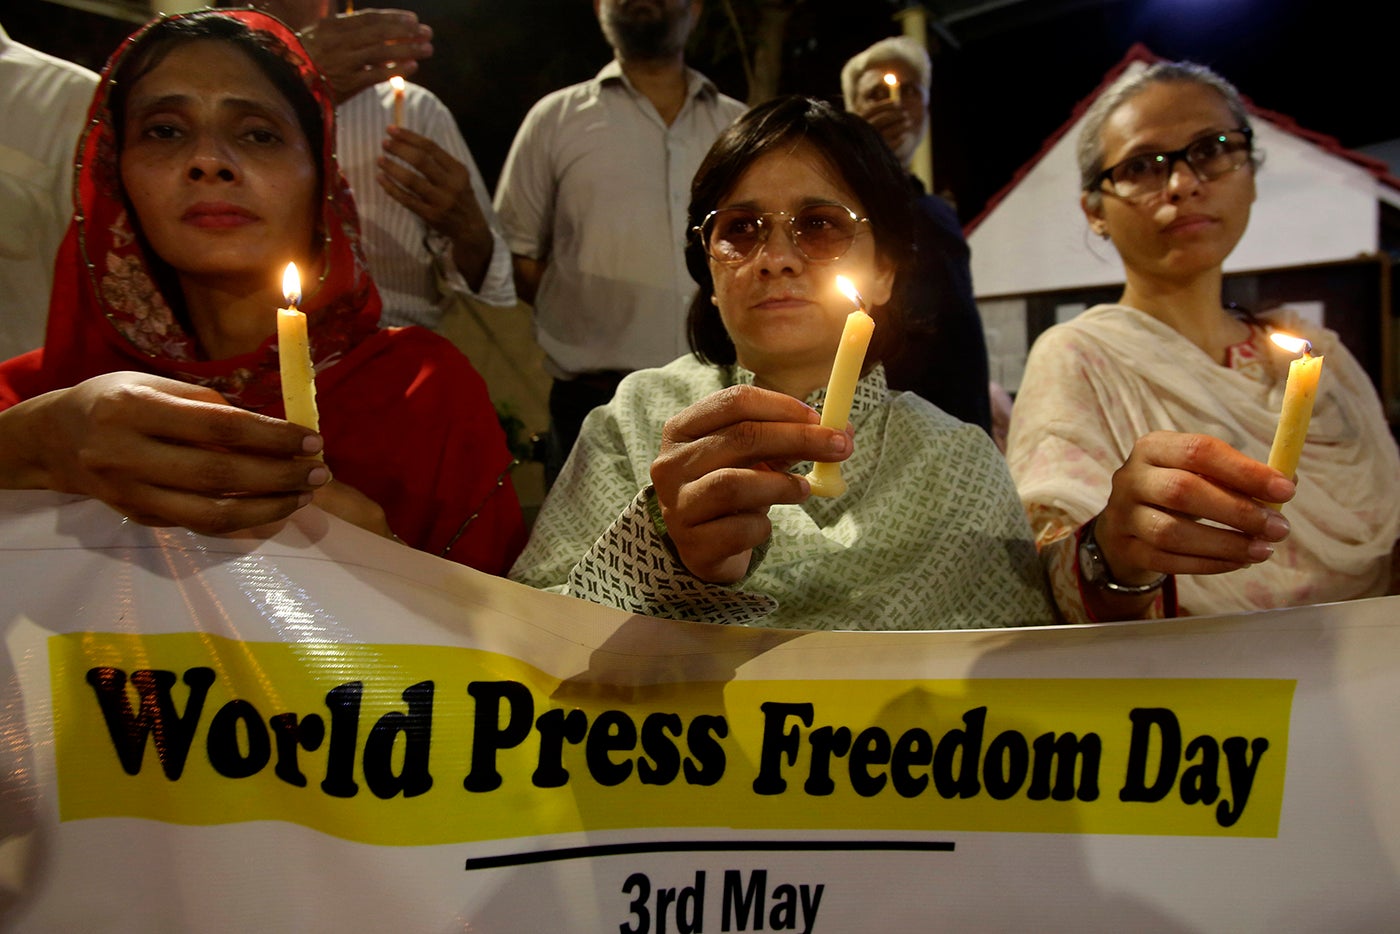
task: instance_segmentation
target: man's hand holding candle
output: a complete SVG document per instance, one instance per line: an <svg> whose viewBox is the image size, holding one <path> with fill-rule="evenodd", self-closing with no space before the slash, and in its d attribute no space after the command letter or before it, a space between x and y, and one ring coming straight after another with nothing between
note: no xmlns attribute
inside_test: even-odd
<svg viewBox="0 0 1400 934"><path fill-rule="evenodd" d="M698 578L715 583L732 583L747 574L753 549L764 542L772 532L767 510L773 505L801 503L810 495L806 478L786 472L792 464L803 461L840 461L851 455L853 441L845 431L822 427L818 414L803 402L781 393L752 386L735 386L714 393L670 418L664 426L660 452L651 467L651 478L669 534L685 566Z"/></svg>
<svg viewBox="0 0 1400 934"><path fill-rule="evenodd" d="M418 61L433 55L432 28L419 23L416 13L404 10L382 9L365 9L358 12L326 17L300 31L299 35L319 70L324 74L338 105L393 75L412 76L418 68Z"/></svg>
<svg viewBox="0 0 1400 934"><path fill-rule="evenodd" d="M378 182L390 196L422 219L432 230L451 240L454 264L470 287L477 290L484 282L494 248L493 236L483 208L477 199L468 168L430 138L406 128L396 126L390 128L383 144L384 155L380 156Z"/></svg>
<svg viewBox="0 0 1400 934"><path fill-rule="evenodd" d="M898 153L903 152L910 144L909 137L918 129L911 120L904 106L895 100L885 99L861 108L860 116L878 132L893 152Z"/></svg>

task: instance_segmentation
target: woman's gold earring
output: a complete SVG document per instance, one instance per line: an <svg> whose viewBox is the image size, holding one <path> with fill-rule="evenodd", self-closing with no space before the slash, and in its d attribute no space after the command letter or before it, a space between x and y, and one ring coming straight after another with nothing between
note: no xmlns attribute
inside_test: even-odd
<svg viewBox="0 0 1400 934"><path fill-rule="evenodd" d="M711 303L717 307L718 303L717 295L712 294L709 299Z"/></svg>

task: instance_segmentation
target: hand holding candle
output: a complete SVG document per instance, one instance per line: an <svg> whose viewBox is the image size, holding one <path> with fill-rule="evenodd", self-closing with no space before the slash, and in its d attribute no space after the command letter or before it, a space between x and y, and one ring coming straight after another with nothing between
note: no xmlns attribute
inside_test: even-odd
<svg viewBox="0 0 1400 934"><path fill-rule="evenodd" d="M1310 421L1323 361L1323 356L1311 356L1311 344L1305 340L1275 332L1271 337L1275 344L1292 353L1303 353L1290 363L1280 418L1268 459L1269 465L1291 479L1295 476L1299 459ZM1279 504L1268 504L1275 508L1281 508Z"/></svg>
<svg viewBox="0 0 1400 934"><path fill-rule="evenodd" d="M296 306L300 300L300 280L295 264L289 263L284 276L284 293L289 307L278 309L278 349L285 416L288 421L319 432L319 421L315 396L314 371L311 359L306 317Z"/></svg>
<svg viewBox="0 0 1400 934"><path fill-rule="evenodd" d="M393 125L402 128L404 121L405 79L399 76L390 77L390 83L393 90Z"/></svg>
<svg viewBox="0 0 1400 934"><path fill-rule="evenodd" d="M821 424L825 427L844 431L848 422L856 387L874 327L874 321L866 312L864 300L845 276L836 276L837 287L856 305L856 310L849 314L845 323L827 387L822 411ZM816 463L807 477L813 496L834 497L842 494L846 488L839 463Z"/></svg>
<svg viewBox="0 0 1400 934"><path fill-rule="evenodd" d="M886 73L883 77L884 83L888 86L889 92L889 100L897 105L901 102L901 94L899 81L896 75L892 73Z"/></svg>

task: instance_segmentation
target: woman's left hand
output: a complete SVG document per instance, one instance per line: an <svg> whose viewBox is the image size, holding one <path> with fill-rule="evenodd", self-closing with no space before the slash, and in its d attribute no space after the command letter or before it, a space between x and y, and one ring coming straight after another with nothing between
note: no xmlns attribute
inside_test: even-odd
<svg viewBox="0 0 1400 934"><path fill-rule="evenodd" d="M345 521L387 538L397 538L389 526L383 509L378 504L356 488L345 483L333 479L327 484L314 492L313 504Z"/></svg>

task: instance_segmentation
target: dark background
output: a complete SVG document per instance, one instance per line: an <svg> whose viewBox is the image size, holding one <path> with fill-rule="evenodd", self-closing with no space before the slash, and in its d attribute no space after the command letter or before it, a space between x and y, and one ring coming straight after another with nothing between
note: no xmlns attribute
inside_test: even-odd
<svg viewBox="0 0 1400 934"><path fill-rule="evenodd" d="M932 35L935 77L931 104L936 186L952 194L966 223L1001 189L1137 41L1162 57L1195 59L1218 69L1258 106L1291 115L1305 128L1336 137L1352 148L1400 138L1400 72L1395 51L1400 14L1392 0L1017 0L927 0L931 20L944 22ZM516 128L528 107L546 92L591 77L610 57L588 0L384 0L384 5L413 10L435 30L436 56L425 62L416 79L436 92L453 110L489 184L493 185ZM786 33L781 90L839 99L839 70L845 60L871 42L900 31L892 15L904 0L784 0L794 8ZM45 0L8 0L0 6L0 20L14 39L99 70L105 57L136 24L80 11ZM733 34L721 0L709 0L692 43L691 61L734 97L749 97ZM739 14L751 13L758 0L731 0Z"/></svg>

